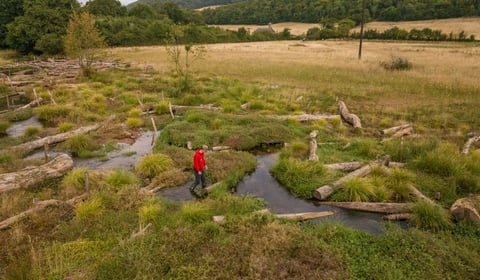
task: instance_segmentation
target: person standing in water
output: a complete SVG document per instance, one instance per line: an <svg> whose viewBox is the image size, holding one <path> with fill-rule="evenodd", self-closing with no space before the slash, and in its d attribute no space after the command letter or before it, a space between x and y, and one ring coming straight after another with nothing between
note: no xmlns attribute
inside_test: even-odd
<svg viewBox="0 0 480 280"><path fill-rule="evenodd" d="M193 184L191 185L190 190L193 191L197 186L197 185L201 183L202 187L202 189L206 187L206 175L205 171L208 170L208 166L206 164L204 155L207 150L208 150L208 145L204 145L200 148L202 149L197 149L194 155L193 159L193 163L195 180Z"/></svg>

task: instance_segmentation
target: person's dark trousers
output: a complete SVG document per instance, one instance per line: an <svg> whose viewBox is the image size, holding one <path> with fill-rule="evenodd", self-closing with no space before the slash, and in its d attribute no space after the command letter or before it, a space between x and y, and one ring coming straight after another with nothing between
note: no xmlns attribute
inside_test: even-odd
<svg viewBox="0 0 480 280"><path fill-rule="evenodd" d="M201 183L202 184L202 188L205 188L206 186L206 179L205 172L203 169L199 175L198 172L194 170L195 180L191 187L189 188L193 190L197 185Z"/></svg>

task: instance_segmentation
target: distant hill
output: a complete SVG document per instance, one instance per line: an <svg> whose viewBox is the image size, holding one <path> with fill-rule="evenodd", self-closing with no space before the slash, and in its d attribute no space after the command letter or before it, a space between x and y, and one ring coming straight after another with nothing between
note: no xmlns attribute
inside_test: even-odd
<svg viewBox="0 0 480 280"><path fill-rule="evenodd" d="M230 4L238 2L245 1L246 0L139 0L129 5L134 5L137 3L144 3L148 4L163 3L170 2L175 3L179 6L185 8L193 9L197 9L211 6L224 5Z"/></svg>

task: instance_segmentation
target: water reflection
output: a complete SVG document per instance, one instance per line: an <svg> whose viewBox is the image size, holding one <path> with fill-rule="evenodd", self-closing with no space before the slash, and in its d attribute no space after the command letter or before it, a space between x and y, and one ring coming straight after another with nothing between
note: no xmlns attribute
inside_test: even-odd
<svg viewBox="0 0 480 280"><path fill-rule="evenodd" d="M269 210L273 213L279 214L308 212L333 211L337 213L332 216L312 220L310 222L337 221L349 227L369 232L375 234L381 234L384 222L381 214L350 210L324 205L315 205L313 201L308 201L297 198L293 196L272 177L269 172L269 167L278 160L279 153L261 154L256 156L258 164L257 168L254 173L245 177L239 184L236 191L237 195L252 195L264 199ZM188 186L192 183L189 182L183 186L161 190L159 195L175 201L186 201L194 199L188 190Z"/></svg>

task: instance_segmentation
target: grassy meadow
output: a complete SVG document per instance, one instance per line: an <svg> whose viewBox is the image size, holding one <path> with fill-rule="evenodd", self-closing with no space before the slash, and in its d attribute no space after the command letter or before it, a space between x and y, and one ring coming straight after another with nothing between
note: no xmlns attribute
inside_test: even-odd
<svg viewBox="0 0 480 280"><path fill-rule="evenodd" d="M452 222L448 209L456 199L480 193L480 160L479 143L474 144L469 155L459 154L470 133L479 134L480 86L477 73L480 68L480 43L364 42L362 60L358 60L358 41L278 41L250 43L206 45L204 58L189 60L188 78L173 71L175 66L164 46L107 49L107 56L129 64L127 68L105 70L88 77L77 77L76 82L50 88L57 104L46 104L21 115L17 112L0 115L4 130L16 120L36 116L45 127L40 131L30 130L20 137L0 137L0 173L12 172L25 166L41 164L7 152L10 146L29 141L37 135L51 135L106 120L113 114L116 118L97 131L74 138L53 148L80 157L97 157L108 161L108 150L115 150L115 144L144 130L152 130L151 117L162 131L149 155L142 158L132 170L115 169L104 171L76 168L61 178L50 180L32 189L19 189L0 194L0 222L30 208L32 201L54 199L65 201L85 192L85 172L91 173L89 198L74 206L50 207L0 231L0 278L5 279L417 279L477 279L480 268L480 231L478 225ZM327 170L323 164L352 161L368 162L386 155L407 166L387 172L379 168L367 177L350 181L331 198L336 201L411 202L414 217L406 230L393 223L386 223L383 234L376 235L348 228L337 222L314 223L289 221L257 212L267 206L260 198L233 195L231 191L244 176L255 170L256 160L248 151L261 145L284 143L290 144L281 151L278 163L270 171L294 196L311 200L313 191L321 185L331 183L346 174ZM206 154L208 181L220 184L206 199L176 203L145 191L149 184L159 187L174 187L186 183L191 176L193 151L186 149L189 140L194 147L228 145L233 151ZM337 114L336 100L341 100L362 120L363 130L359 133L337 119L301 123L292 119L282 120L271 117L304 114ZM414 135L383 142L380 130L405 123L414 124ZM220 112L201 110L177 110L175 120L170 117L168 103L191 106L210 104L224 109ZM318 162L307 161L309 134L313 130L319 130ZM418 202L409 194L413 185L433 200L436 193L442 194L433 205ZM383 66L395 64L395 58L405 59L412 65L410 70L388 70ZM39 96L49 101L48 88L35 84ZM214 215L224 215L227 221L223 225L211 221ZM153 224L142 236L132 236L149 224ZM8 63L8 56L0 52L0 65ZM239 106L248 102L251 106L245 110ZM179 66L186 67L183 54Z"/></svg>

